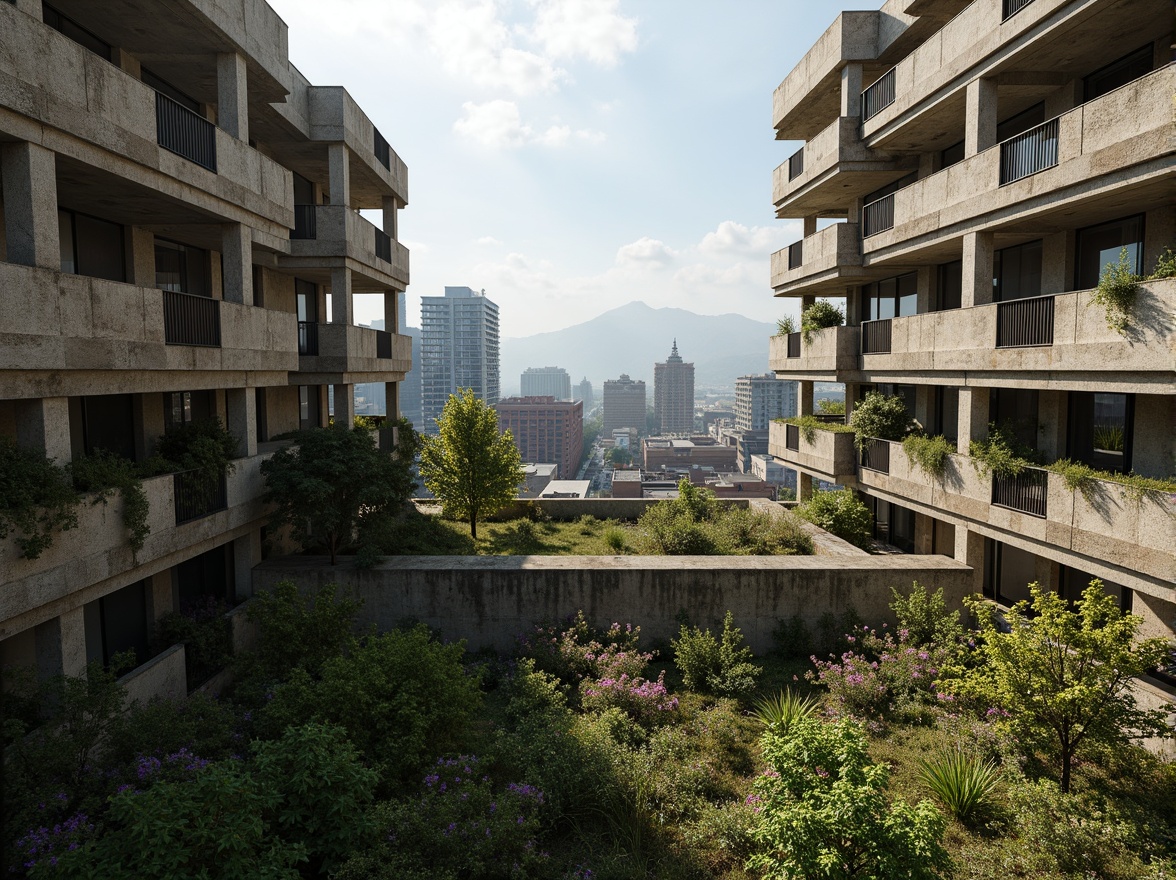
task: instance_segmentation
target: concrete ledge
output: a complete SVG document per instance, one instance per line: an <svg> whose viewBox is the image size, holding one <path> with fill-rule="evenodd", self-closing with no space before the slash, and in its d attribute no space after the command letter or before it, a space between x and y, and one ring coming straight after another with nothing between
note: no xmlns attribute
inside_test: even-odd
<svg viewBox="0 0 1176 880"><path fill-rule="evenodd" d="M174 700L181 700L187 697L187 686L185 662L186 657L184 645L178 643L120 678L117 682L124 687L130 702L146 702L158 698Z"/></svg>

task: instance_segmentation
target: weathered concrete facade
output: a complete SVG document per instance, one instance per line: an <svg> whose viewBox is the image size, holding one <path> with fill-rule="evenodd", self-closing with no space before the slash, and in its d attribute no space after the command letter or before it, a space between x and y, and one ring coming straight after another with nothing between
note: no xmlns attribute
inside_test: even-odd
<svg viewBox="0 0 1176 880"><path fill-rule="evenodd" d="M801 473L802 498L816 478L855 487L874 510L880 537L908 552L948 554L976 569L975 587L1004 602L1023 597L1025 580L1035 579L1071 597L1094 575L1109 583L1155 634L1176 630L1176 495L1151 494L1138 501L1114 481L1094 479L1082 491L1067 488L1061 476L1033 468L1014 480L979 475L968 455L971 441L988 438L990 423L1014 432L1047 463L1066 458L1105 471L1164 478L1176 473L1176 279L1142 281L1122 333L1091 299L1104 268L1124 254L1132 271L1146 277L1167 248L1176 248L1176 145L1171 108L1176 70L1168 61L1174 23L1168 0L1064 0L925 2L891 0L878 12L843 13L776 89L772 116L778 139L804 143L772 176L777 217L802 219L804 238L773 255L771 283L778 296L845 299L846 326L771 340L771 366L779 377L801 381L800 413L813 412L813 382L844 382L848 412L872 389L900 397L928 435L942 435L958 450L939 477L913 467L898 443L877 442L864 459L853 447L852 436L818 430L810 443L795 426L773 425L769 452Z"/></svg>
<svg viewBox="0 0 1176 880"><path fill-rule="evenodd" d="M0 3L0 334L0 435L63 463L104 449L143 462L168 428L215 416L238 438L238 459L220 488L195 495L181 474L144 479L150 533L140 551L131 552L118 493L104 503L81 502L78 528L55 534L53 544L35 560L22 558L13 535L0 542L0 663L35 663L42 673L75 672L124 648L135 648L143 665L126 678L133 695L183 692L183 650L147 657L153 622L188 600L250 594L250 570L262 557L265 520L259 467L273 451L272 436L328 422L328 387L334 387L337 419L350 421L354 383L385 381L394 416L397 384L411 367L411 340L399 334L398 297L409 281L409 255L397 239L397 215L408 200L407 168L344 88L313 86L289 63L286 26L264 0L186 0L144 8L127 0L56 0L52 3ZM355 295L382 295L386 332L355 326ZM359 211L379 212L377 225Z"/></svg>

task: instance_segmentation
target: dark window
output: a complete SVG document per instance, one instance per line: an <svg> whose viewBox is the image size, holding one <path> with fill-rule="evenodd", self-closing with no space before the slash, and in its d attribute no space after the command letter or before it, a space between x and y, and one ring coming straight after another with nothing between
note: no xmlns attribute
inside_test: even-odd
<svg viewBox="0 0 1176 880"><path fill-rule="evenodd" d="M959 402L959 389L954 387L936 387L935 392L935 409L932 427L933 433L939 435L952 442L956 442L958 438Z"/></svg>
<svg viewBox="0 0 1176 880"><path fill-rule="evenodd" d="M203 604L209 599L220 599L231 603L234 599L234 583L232 563L231 544L225 544L179 564L174 569L180 610Z"/></svg>
<svg viewBox="0 0 1176 880"><path fill-rule="evenodd" d="M904 177L877 190L863 197L863 204L868 204L900 190L917 181L918 176L917 172L912 172Z"/></svg>
<svg viewBox="0 0 1176 880"><path fill-rule="evenodd" d="M1070 392L1068 412L1068 457L1099 469L1117 473L1128 473L1131 467L1131 456L1134 395L1096 392Z"/></svg>
<svg viewBox="0 0 1176 880"><path fill-rule="evenodd" d="M915 272L873 283L863 288L865 312L869 320L908 316L917 314L917 276Z"/></svg>
<svg viewBox="0 0 1176 880"><path fill-rule="evenodd" d="M1129 263L1136 274L1142 274L1142 266L1144 227L1144 215L1140 214L1079 230L1076 237L1076 258L1075 277L1076 289L1082 290L1095 288L1106 265L1117 264L1122 250L1127 249Z"/></svg>
<svg viewBox="0 0 1176 880"><path fill-rule="evenodd" d="M253 305L257 307L264 307L264 273L261 266L253 264L252 270Z"/></svg>
<svg viewBox="0 0 1176 880"><path fill-rule="evenodd" d="M914 553L915 515L913 511L896 504L867 496L874 518L873 535L876 540L892 545L905 553Z"/></svg>
<svg viewBox="0 0 1176 880"><path fill-rule="evenodd" d="M214 392L210 390L174 392L164 394L165 412L165 427L169 428L181 426L196 421L206 421L212 419L216 413Z"/></svg>
<svg viewBox="0 0 1176 880"><path fill-rule="evenodd" d="M315 205L314 190L312 182L296 172L292 173L294 202L297 205Z"/></svg>
<svg viewBox="0 0 1176 880"><path fill-rule="evenodd" d="M210 296L208 280L208 255L205 250L157 238L155 242L155 259L156 287L163 290L193 294L203 296Z"/></svg>
<svg viewBox="0 0 1176 880"><path fill-rule="evenodd" d="M268 433L265 390L262 386L255 388L255 404L257 435L258 442L265 442L269 440Z"/></svg>
<svg viewBox="0 0 1176 880"><path fill-rule="evenodd" d="M999 123L997 129L997 141L1002 142L1034 127L1041 124L1045 121L1044 102L1035 105Z"/></svg>
<svg viewBox="0 0 1176 880"><path fill-rule="evenodd" d="M149 630L148 626L145 582L141 581L116 591L84 606L84 618L86 638L87 658L90 662L101 661L104 666L109 666L115 655L129 650L135 653L135 667L149 659Z"/></svg>
<svg viewBox="0 0 1176 880"><path fill-rule="evenodd" d="M965 156L965 146L963 140L946 148L940 152L940 169L946 168L963 160Z"/></svg>
<svg viewBox="0 0 1176 880"><path fill-rule="evenodd" d="M132 460L136 459L133 398L131 394L89 396L81 398L84 452L90 456L100 449Z"/></svg>
<svg viewBox="0 0 1176 880"><path fill-rule="evenodd" d="M999 302L1026 298L1041 295L1042 259L1042 240L1002 249L994 254L994 299Z"/></svg>
<svg viewBox="0 0 1176 880"><path fill-rule="evenodd" d="M141 78L143 83L170 98L177 103L198 115L204 117L200 102L195 99L145 68L141 68Z"/></svg>
<svg viewBox="0 0 1176 880"><path fill-rule="evenodd" d="M58 31L70 39L108 61L111 61L111 46L88 30L47 4L42 4L43 22Z"/></svg>
<svg viewBox="0 0 1176 880"><path fill-rule="evenodd" d="M58 209L60 246L61 271L122 282L126 280L123 229L121 225L65 209Z"/></svg>
<svg viewBox="0 0 1176 880"><path fill-rule="evenodd" d="M1150 43L1093 72L1084 79L1084 101L1091 101L1151 72L1153 68L1153 47Z"/></svg>
<svg viewBox="0 0 1176 880"><path fill-rule="evenodd" d="M1072 605L1076 605L1094 577L1090 575L1066 566L1061 566L1058 594ZM1110 582L1103 581L1103 588L1106 593L1115 597L1121 610L1128 613L1132 611L1133 601L1132 590Z"/></svg>
<svg viewBox="0 0 1176 880"><path fill-rule="evenodd" d="M1020 601L1031 599L1028 584L1039 581L1036 571L1037 565L1037 557L1027 551L990 539L986 539L989 563L986 568L985 585L985 593L1002 604L1010 606Z"/></svg>
<svg viewBox="0 0 1176 880"><path fill-rule="evenodd" d="M318 289L316 284L299 279L295 279L295 286L297 310L297 321L316 323L318 319Z"/></svg>
<svg viewBox="0 0 1176 880"><path fill-rule="evenodd" d="M937 266L937 280L935 310L942 310L959 309L962 304L962 288L963 284L962 271L962 261L958 260Z"/></svg>
<svg viewBox="0 0 1176 880"><path fill-rule="evenodd" d="M1003 430L1011 432L1016 441L1025 446L1036 450L1038 443L1039 391L1032 389L993 388L990 392L990 406L989 421Z"/></svg>

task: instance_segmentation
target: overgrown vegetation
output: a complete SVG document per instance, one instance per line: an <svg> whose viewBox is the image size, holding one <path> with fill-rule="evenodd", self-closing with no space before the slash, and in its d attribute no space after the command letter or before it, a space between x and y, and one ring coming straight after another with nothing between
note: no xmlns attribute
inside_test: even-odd
<svg viewBox="0 0 1176 880"><path fill-rule="evenodd" d="M870 391L865 398L854 406L849 423L855 434L855 444L860 452L874 440L901 441L917 427L908 411L902 398Z"/></svg>
<svg viewBox="0 0 1176 880"><path fill-rule="evenodd" d="M869 510L852 489L844 488L839 490L814 492L810 500L802 503L794 510L796 514L838 537L862 549L869 550L873 547L873 518Z"/></svg>
<svg viewBox="0 0 1176 880"><path fill-rule="evenodd" d="M804 415L806 416L793 417L777 420L783 423L797 426L801 436L805 442L811 445L815 443L817 431L824 431L832 433L854 433L854 427L838 422L825 422L818 419L813 415Z"/></svg>
<svg viewBox="0 0 1176 880"><path fill-rule="evenodd" d="M20 446L12 438L0 437L0 540L15 531L15 539L22 557L34 560L52 544L54 534L77 527L77 494L67 471L43 455Z"/></svg>
<svg viewBox="0 0 1176 880"><path fill-rule="evenodd" d="M947 440L942 436L929 436L913 432L902 440L902 446L909 462L920 469L930 477L941 478L944 474L951 455L957 452L956 444Z"/></svg>
<svg viewBox="0 0 1176 880"><path fill-rule="evenodd" d="M1142 279L1134 270L1134 264L1129 255L1128 249L1124 247L1120 251L1117 263L1108 263L1103 267L1098 284L1091 294L1090 305L1101 306L1105 311L1107 326L1121 335L1125 335L1130 327L1134 303L1139 290L1139 283Z"/></svg>
<svg viewBox="0 0 1176 880"><path fill-rule="evenodd" d="M777 320L777 336L788 336L796 331L796 321L791 315Z"/></svg>
<svg viewBox="0 0 1176 880"><path fill-rule="evenodd" d="M990 423L987 437L981 440L972 440L969 444L969 455L976 473L983 478L991 474L1000 477L1011 477L1018 476L1027 468L1040 464L1040 455L1035 448L1027 446L1020 442L1011 428Z"/></svg>
<svg viewBox="0 0 1176 880"><path fill-rule="evenodd" d="M1068 459L1062 459L1047 466L1046 469L1058 474L1062 477L1068 490L1081 492L1088 501L1095 501L1099 482L1110 482L1123 487L1129 497L1137 504L1149 497L1158 500L1176 493L1176 478L1163 479L1147 477L1132 473L1124 474L1097 469L1080 462L1075 462Z"/></svg>
<svg viewBox="0 0 1176 880"><path fill-rule="evenodd" d="M149 513L149 503L142 484L141 470L134 462L115 454L100 450L89 456L80 456L72 461L69 466L75 488L81 492L93 494L92 504L105 503L116 490L121 494L123 501L123 521L128 531L130 545L134 553L141 550L150 530L147 520Z"/></svg>
<svg viewBox="0 0 1176 880"><path fill-rule="evenodd" d="M727 611L721 633L717 639L708 628L704 630L682 624L678 640L672 642L675 663L682 675L685 687L698 692L729 697L745 697L754 690L761 669L753 663L751 651L743 644L742 632L734 625L732 613Z"/></svg>
<svg viewBox="0 0 1176 880"><path fill-rule="evenodd" d="M225 602L211 597L206 597L200 601L187 604L179 611L164 615L156 625L156 650L162 650L176 644L184 644L187 679L190 689L205 682L214 674L228 666L233 657L231 623L225 616L229 609Z"/></svg>
<svg viewBox="0 0 1176 880"><path fill-rule="evenodd" d="M811 345L813 334L827 328L845 325L845 313L826 299L820 299L803 309L801 314L800 329L805 346Z"/></svg>

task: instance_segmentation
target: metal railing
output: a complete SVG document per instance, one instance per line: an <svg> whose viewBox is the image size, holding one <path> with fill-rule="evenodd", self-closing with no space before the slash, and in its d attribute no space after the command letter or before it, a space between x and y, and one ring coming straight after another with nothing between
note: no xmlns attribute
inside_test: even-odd
<svg viewBox="0 0 1176 880"><path fill-rule="evenodd" d="M377 358L384 359L392 359L392 335L390 331L380 330L376 330L376 340Z"/></svg>
<svg viewBox="0 0 1176 880"><path fill-rule="evenodd" d="M295 224L290 236L293 240L309 240L317 238L317 206L313 204L295 204L294 209Z"/></svg>
<svg viewBox="0 0 1176 880"><path fill-rule="evenodd" d="M377 159L386 169L390 170L390 148L388 143L378 130L374 129L374 140L373 151Z"/></svg>
<svg viewBox="0 0 1176 880"><path fill-rule="evenodd" d="M813 414L813 418L820 423L829 424L846 424L846 418L845 413L828 413L818 412Z"/></svg>
<svg viewBox="0 0 1176 880"><path fill-rule="evenodd" d="M219 309L220 301L207 297L173 291L162 290L163 301L165 344L211 347L221 347L221 331Z"/></svg>
<svg viewBox="0 0 1176 880"><path fill-rule="evenodd" d="M217 479L210 479L206 471L198 469L174 473L174 508L176 525L196 520L227 508L227 494L225 474L221 473Z"/></svg>
<svg viewBox="0 0 1176 880"><path fill-rule="evenodd" d="M895 194L891 193L864 206L862 210L862 232L863 238L891 229L894 225L894 202Z"/></svg>
<svg viewBox="0 0 1176 880"><path fill-rule="evenodd" d="M217 169L215 134L215 126L209 121L160 92L156 92L157 141L160 146L197 164L215 173Z"/></svg>
<svg viewBox="0 0 1176 880"><path fill-rule="evenodd" d="M1003 10L1002 21L1006 20L1030 4L1034 0L1003 0Z"/></svg>
<svg viewBox="0 0 1176 880"><path fill-rule="evenodd" d="M861 449L860 463L861 467L888 475L890 464L890 442L877 439L869 439L867 445Z"/></svg>
<svg viewBox="0 0 1176 880"><path fill-rule="evenodd" d="M1042 518L1046 517L1047 501L1048 471L1030 468L1023 471L1019 475L1008 477L993 475L992 505L1015 510Z"/></svg>
<svg viewBox="0 0 1176 880"><path fill-rule="evenodd" d="M1049 295L997 303L997 321L996 348L1008 348L1038 346L1049 346L1053 344L1054 321L1054 295Z"/></svg>
<svg viewBox="0 0 1176 880"><path fill-rule="evenodd" d="M791 424L785 424L785 448L792 451L799 451L799 443L800 431L799 426Z"/></svg>
<svg viewBox="0 0 1176 880"><path fill-rule="evenodd" d="M801 355L801 338L802 334L798 331L787 335L787 344L786 358L799 358Z"/></svg>
<svg viewBox="0 0 1176 880"><path fill-rule="evenodd" d="M302 356L317 356L319 351L318 340L318 322L298 321L298 353Z"/></svg>
<svg viewBox="0 0 1176 880"><path fill-rule="evenodd" d="M863 122L869 119L894 102L896 95L895 89L896 75L896 68L892 68L861 93L861 117Z"/></svg>
<svg viewBox="0 0 1176 880"><path fill-rule="evenodd" d="M392 263L392 255L391 238L386 233L379 229L375 229L375 250L376 256L386 262Z"/></svg>
<svg viewBox="0 0 1176 880"><path fill-rule="evenodd" d="M793 180L804 172L804 148L803 146L790 157L788 161L788 177L789 181Z"/></svg>
<svg viewBox="0 0 1176 880"><path fill-rule="evenodd" d="M1056 166L1058 162L1059 119L1055 118L1000 143L1000 185L1004 185Z"/></svg>
<svg viewBox="0 0 1176 880"><path fill-rule="evenodd" d="M887 318L861 322L861 354L890 353L892 342L892 319Z"/></svg>
<svg viewBox="0 0 1176 880"><path fill-rule="evenodd" d="M798 241L788 246L788 269L791 270L798 268L803 264L803 241Z"/></svg>

